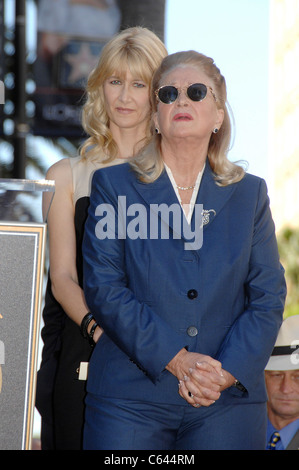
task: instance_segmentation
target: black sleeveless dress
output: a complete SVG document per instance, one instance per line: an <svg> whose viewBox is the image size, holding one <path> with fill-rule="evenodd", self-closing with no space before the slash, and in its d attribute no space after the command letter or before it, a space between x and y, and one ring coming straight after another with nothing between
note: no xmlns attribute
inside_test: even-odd
<svg viewBox="0 0 299 470"><path fill-rule="evenodd" d="M82 445L84 418L84 406L86 380L79 380L79 368L81 362L89 362L92 351L88 341L81 334L79 326L68 317L61 306L52 295L50 276L48 277L43 314L44 325L41 332L41 336L44 343L43 347L41 364L37 376L36 407L40 413L42 422L41 431L41 445L43 450L82 450ZM80 157L70 158L73 176L75 214L74 218L76 237L76 262L79 284L82 288L83 281L82 244L85 222L87 218L92 175L95 170L104 166L101 162L82 161ZM110 165L120 163L124 160L116 159Z"/></svg>

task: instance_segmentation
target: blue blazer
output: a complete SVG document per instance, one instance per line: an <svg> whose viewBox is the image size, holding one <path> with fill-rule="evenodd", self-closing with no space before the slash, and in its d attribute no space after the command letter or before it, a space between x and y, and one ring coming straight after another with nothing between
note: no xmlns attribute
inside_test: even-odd
<svg viewBox="0 0 299 470"><path fill-rule="evenodd" d="M152 239L149 235L150 215L162 202L168 205L179 204L166 171L154 183L146 184L139 181L128 163L96 171L93 178L89 214L86 224L83 246L84 264L84 291L89 308L105 331L96 346L89 366L88 391L105 397L124 398L172 404L188 404L178 395L178 380L164 368L172 358L183 348L209 355L221 361L223 367L236 377L246 388L246 393L231 387L224 391L217 403L248 403L266 401L264 369L273 348L282 319L286 290L283 269L280 265L273 221L270 212L266 184L262 179L248 174L239 182L225 187L217 187L208 160L207 162L196 201L205 211L213 209L203 229L203 245L197 249L187 249L183 232L179 238L173 219L157 216L162 228L169 228L169 237ZM192 228L198 222L193 213ZM146 211L141 214L140 206ZM134 239L134 233L141 235Z"/></svg>

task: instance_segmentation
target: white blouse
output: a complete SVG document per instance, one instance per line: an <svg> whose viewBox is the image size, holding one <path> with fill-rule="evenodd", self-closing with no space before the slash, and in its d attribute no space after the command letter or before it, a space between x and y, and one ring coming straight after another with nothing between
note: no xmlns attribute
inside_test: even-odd
<svg viewBox="0 0 299 470"><path fill-rule="evenodd" d="M203 168L198 174L189 204L182 204L176 182L175 182L171 169L167 166L165 162L164 161L164 165L171 182L178 199L181 206L184 212L188 224L190 224L197 196L201 181L205 166Z"/></svg>

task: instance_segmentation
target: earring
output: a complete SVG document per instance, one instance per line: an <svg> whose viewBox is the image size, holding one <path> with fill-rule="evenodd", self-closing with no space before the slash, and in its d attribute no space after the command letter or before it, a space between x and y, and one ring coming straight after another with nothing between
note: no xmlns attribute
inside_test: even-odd
<svg viewBox="0 0 299 470"><path fill-rule="evenodd" d="M155 128L155 133L157 134L161 133L160 132L158 128Z"/></svg>
<svg viewBox="0 0 299 470"><path fill-rule="evenodd" d="M218 128L214 128L213 132L214 134L218 133L219 129Z"/></svg>

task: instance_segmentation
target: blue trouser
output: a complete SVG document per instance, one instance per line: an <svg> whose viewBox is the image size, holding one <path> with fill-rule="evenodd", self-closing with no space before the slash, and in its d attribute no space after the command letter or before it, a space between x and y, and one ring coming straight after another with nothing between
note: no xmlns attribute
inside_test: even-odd
<svg viewBox="0 0 299 470"><path fill-rule="evenodd" d="M266 403L234 405L215 404L209 407L195 408L191 406L181 406L162 404L145 403L127 400L104 398L88 394L86 401L86 420L84 434L84 449L89 450L99 449L104 450L265 450L266 422Z"/></svg>

